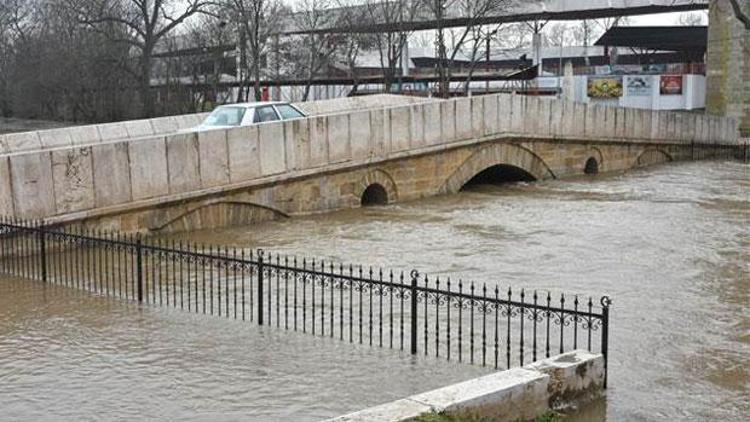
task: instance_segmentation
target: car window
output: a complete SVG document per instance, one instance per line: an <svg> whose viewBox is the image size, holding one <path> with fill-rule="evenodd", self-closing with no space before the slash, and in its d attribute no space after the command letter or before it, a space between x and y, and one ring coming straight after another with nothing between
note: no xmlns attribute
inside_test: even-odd
<svg viewBox="0 0 750 422"><path fill-rule="evenodd" d="M276 112L272 106L262 106L255 108L254 122L257 123L273 121L280 120Z"/></svg>
<svg viewBox="0 0 750 422"><path fill-rule="evenodd" d="M306 117L296 109L290 105L286 104L278 105L276 107L282 118L286 120L290 119Z"/></svg>
<svg viewBox="0 0 750 422"><path fill-rule="evenodd" d="M206 119L203 124L206 126L239 126L241 123L246 110L244 107L219 107L214 110Z"/></svg>

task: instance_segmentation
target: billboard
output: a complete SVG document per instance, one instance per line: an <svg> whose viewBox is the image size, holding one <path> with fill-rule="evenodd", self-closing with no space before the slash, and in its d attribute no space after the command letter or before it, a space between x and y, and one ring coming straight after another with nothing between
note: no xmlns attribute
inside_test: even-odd
<svg viewBox="0 0 750 422"><path fill-rule="evenodd" d="M623 92L622 76L608 76L606 77L589 77L587 84L587 93L589 98L617 98L622 96Z"/></svg>
<svg viewBox="0 0 750 422"><path fill-rule="evenodd" d="M682 95L683 92L682 87L682 83L683 79L682 75L661 75L660 80L660 95Z"/></svg>
<svg viewBox="0 0 750 422"><path fill-rule="evenodd" d="M633 76L628 76L626 84L627 92L627 96L650 96L652 92L653 88L653 80L651 76L647 75L635 75Z"/></svg>

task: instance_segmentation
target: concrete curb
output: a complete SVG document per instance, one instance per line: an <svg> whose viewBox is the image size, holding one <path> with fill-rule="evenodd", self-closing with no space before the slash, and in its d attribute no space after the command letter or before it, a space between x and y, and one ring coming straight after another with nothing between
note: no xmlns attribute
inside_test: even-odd
<svg viewBox="0 0 750 422"><path fill-rule="evenodd" d="M549 409L558 409L580 404L602 394L604 378L604 362L602 354L594 354L584 350L577 350L539 361L527 366L499 372L376 406L328 420L330 422L391 422L406 421L430 412L442 412L466 414L475 417L488 417L495 421L532 420Z"/></svg>

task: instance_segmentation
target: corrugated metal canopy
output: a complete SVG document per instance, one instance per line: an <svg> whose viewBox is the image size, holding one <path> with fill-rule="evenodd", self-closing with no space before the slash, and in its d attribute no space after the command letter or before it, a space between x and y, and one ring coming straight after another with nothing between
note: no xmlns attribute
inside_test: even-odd
<svg viewBox="0 0 750 422"><path fill-rule="evenodd" d="M631 27L613 27L600 37L595 46L611 46L687 52L706 51L708 28L704 26L680 26L660 27L648 26L642 27L635 26Z"/></svg>

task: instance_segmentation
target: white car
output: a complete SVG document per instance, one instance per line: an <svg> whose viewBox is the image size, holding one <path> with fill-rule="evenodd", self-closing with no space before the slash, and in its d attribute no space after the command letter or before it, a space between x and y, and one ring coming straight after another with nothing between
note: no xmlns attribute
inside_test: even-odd
<svg viewBox="0 0 750 422"><path fill-rule="evenodd" d="M248 126L259 123L294 119L307 117L306 114L291 104L284 102L253 102L249 103L243 103L223 105L214 109L201 125L190 130L201 130L238 127L243 126Z"/></svg>

